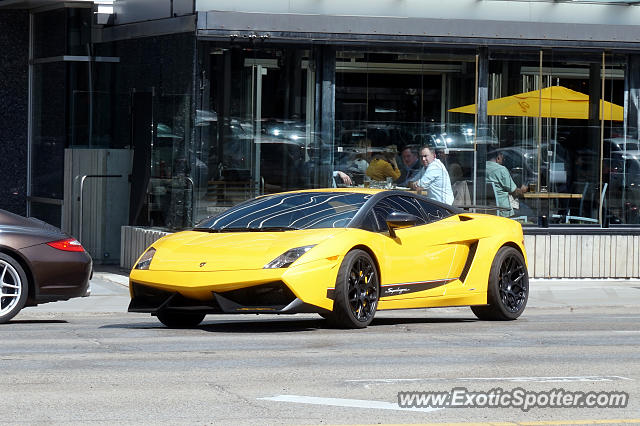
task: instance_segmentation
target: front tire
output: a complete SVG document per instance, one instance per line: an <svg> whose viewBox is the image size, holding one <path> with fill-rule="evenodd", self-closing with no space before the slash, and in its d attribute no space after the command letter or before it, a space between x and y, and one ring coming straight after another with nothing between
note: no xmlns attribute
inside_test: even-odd
<svg viewBox="0 0 640 426"><path fill-rule="evenodd" d="M332 313L327 315L328 320L339 327L348 328L363 328L368 326L374 318L379 297L379 282L377 270L374 262L369 254L362 250L356 249L347 253L340 267L336 281L334 304Z"/></svg>
<svg viewBox="0 0 640 426"><path fill-rule="evenodd" d="M520 316L526 307L529 291L529 279L525 261L520 251L512 247L504 246L497 253L491 267L487 292L487 306L471 306L472 311L480 320L514 320Z"/></svg>
<svg viewBox="0 0 640 426"><path fill-rule="evenodd" d="M0 253L0 324L7 322L20 312L26 302L28 294L28 283L25 271L15 259L3 253Z"/></svg>
<svg viewBox="0 0 640 426"><path fill-rule="evenodd" d="M206 314L202 313L185 312L179 311L164 310L157 313L157 319L169 328L190 328L198 326L203 320Z"/></svg>

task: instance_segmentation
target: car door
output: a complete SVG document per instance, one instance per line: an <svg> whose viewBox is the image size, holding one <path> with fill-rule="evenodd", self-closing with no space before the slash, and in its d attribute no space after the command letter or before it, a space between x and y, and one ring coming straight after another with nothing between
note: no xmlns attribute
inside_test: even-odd
<svg viewBox="0 0 640 426"><path fill-rule="evenodd" d="M395 230L396 238L389 237L384 240L384 255L381 259L381 297L390 300L398 300L417 299L443 295L447 284L455 280L452 261L456 255L457 244L447 243L443 235L450 233L451 224L442 219L451 214L444 209L440 213L432 211L426 213L416 198L411 196L392 195L381 200L371 210L382 233L389 234L386 219L391 212L402 212L411 214L419 218L416 226Z"/></svg>

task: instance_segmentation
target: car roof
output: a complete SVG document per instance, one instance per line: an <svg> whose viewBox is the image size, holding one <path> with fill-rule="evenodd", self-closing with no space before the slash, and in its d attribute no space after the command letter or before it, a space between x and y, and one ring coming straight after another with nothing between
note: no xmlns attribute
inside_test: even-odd
<svg viewBox="0 0 640 426"><path fill-rule="evenodd" d="M400 195L409 196L425 200L436 206L439 206L448 210L455 214L464 212L459 208L430 199L425 196L407 190L397 189L384 189L356 187L344 187L342 188L318 188L290 191L263 195L257 198L276 195L286 194L307 193L311 192L322 193L355 193L372 195L373 196L363 207L365 210L374 203L387 196L396 195Z"/></svg>

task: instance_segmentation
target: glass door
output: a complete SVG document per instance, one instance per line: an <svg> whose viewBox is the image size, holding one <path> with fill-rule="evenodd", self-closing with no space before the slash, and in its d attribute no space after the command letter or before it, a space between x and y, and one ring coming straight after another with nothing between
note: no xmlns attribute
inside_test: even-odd
<svg viewBox="0 0 640 426"><path fill-rule="evenodd" d="M196 218L217 213L233 205L257 195L319 186L317 171L323 163L320 152L321 142L314 131L315 87L315 75L310 51L297 49L274 49L216 48L204 42L208 56L204 70L204 93L196 119L196 137L199 137L198 157L208 165L208 180L195 185L204 190L196 191Z"/></svg>
<svg viewBox="0 0 640 426"><path fill-rule="evenodd" d="M249 126L252 130L252 134L253 142L250 147L250 153L253 188L252 192L256 195L262 192L261 154L263 141L262 132L263 77L267 75L270 67L275 70L278 66L272 61L246 58L245 61L247 93L248 98L246 102L247 108L247 117Z"/></svg>

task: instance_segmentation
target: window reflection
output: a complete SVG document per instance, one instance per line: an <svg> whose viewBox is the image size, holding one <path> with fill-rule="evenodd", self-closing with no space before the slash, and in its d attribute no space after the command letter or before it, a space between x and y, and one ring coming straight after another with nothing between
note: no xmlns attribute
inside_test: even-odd
<svg viewBox="0 0 640 426"><path fill-rule="evenodd" d="M621 211L615 211L600 202L611 198L610 168L601 168L608 160L600 154L601 144L607 145L600 134L617 134L616 129L623 117L622 108L624 85L624 71L619 62L610 59L603 69L601 53L582 54L557 51L539 52L491 52L488 111L492 128L499 140L494 148L504 154L504 164L517 186L524 185L528 191L521 196L513 213L527 223L542 223L569 225L586 225L602 223L623 223L625 214Z"/></svg>
<svg viewBox="0 0 640 426"><path fill-rule="evenodd" d="M331 168L325 151L330 144L322 140L315 130L314 115L315 72L311 50L280 49L217 48L205 43L213 53L202 59L207 79L209 96L204 99L203 108L197 112L196 131L199 147L198 158L206 167L207 172L196 183L196 219L209 216L256 195L298 189L328 186Z"/></svg>
<svg viewBox="0 0 640 426"><path fill-rule="evenodd" d="M290 48L248 48L202 41L198 52L203 73L203 97L196 110L193 147L166 136L173 146L172 153L180 152L189 160L191 187L183 201L171 199L171 203L187 202L192 195L194 221L219 212L254 195L325 186L386 186L389 177L396 186L407 187L424 169L415 155L424 144L433 147L448 171L454 193L454 205L494 204L513 218L530 225L607 225L638 223L639 154L635 127L622 128L626 57L594 51L488 49L488 62L480 61L479 50L441 50L430 47L408 50L338 48L335 54L335 114L333 139L318 133L319 85L313 49ZM488 163L498 151L508 177L503 188L495 189L499 182L487 175ZM387 157L393 173L376 183L367 171L375 157ZM484 74L488 93L486 117L477 116L478 75ZM181 122L166 123L174 134L176 127L189 131ZM175 157L169 167L175 177Z"/></svg>
<svg viewBox="0 0 640 426"><path fill-rule="evenodd" d="M355 185L385 186L374 181L389 176L398 187L406 187L420 178L422 165L417 157L421 147L427 145L435 148L437 157L447 168L454 191L456 205L471 204L473 188L475 137L473 116L448 113L448 108L474 101L475 81L475 55L464 51L457 52L432 50L415 52L359 51L345 49L337 51L336 74L336 103L335 168L348 174ZM375 157L386 156L392 166L388 174L382 176L377 162L375 174L367 171ZM397 166L401 174L390 173ZM395 156L395 162L390 160L389 156Z"/></svg>

